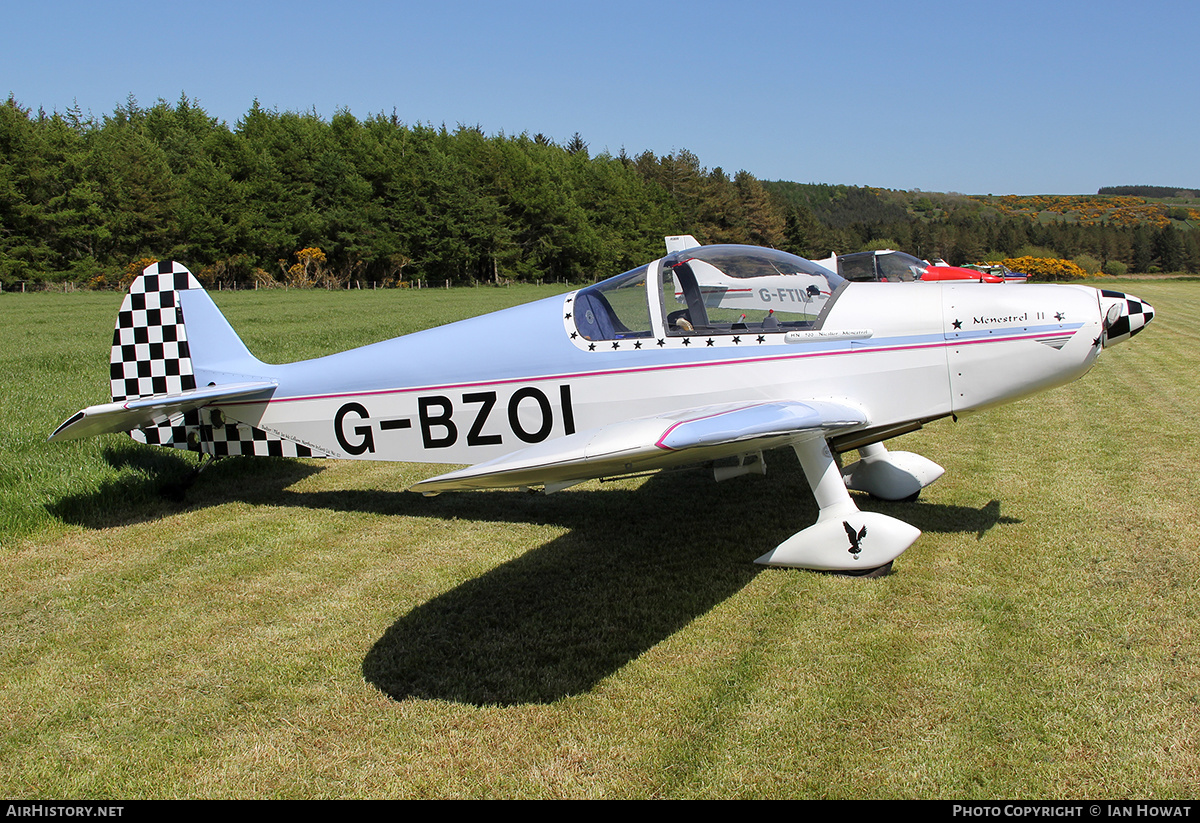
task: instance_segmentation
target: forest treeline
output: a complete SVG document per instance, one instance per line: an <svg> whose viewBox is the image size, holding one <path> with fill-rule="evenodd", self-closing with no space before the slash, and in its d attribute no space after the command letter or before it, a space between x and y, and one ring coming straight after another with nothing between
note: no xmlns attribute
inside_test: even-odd
<svg viewBox="0 0 1200 823"><path fill-rule="evenodd" d="M1121 186L1101 187L1098 191L1098 195L1124 195L1154 198L1170 198L1179 197L1196 198L1198 190L1175 187L1167 187L1139 185L1137 186Z"/></svg>
<svg viewBox="0 0 1200 823"><path fill-rule="evenodd" d="M231 128L185 97L143 108L134 100L98 119L75 108L49 114L24 108L12 96L0 108L0 281L116 286L126 272L148 258L181 260L209 283L250 284L442 281L460 283L535 280L591 281L627 270L663 253L662 236L688 232L704 242L764 244L814 258L885 245L958 264L1040 248L1066 258L1090 255L1097 267L1200 269L1200 234L1188 208L1171 219L1131 223L1033 219L975 197L759 180L747 172L705 168L692 152L593 153L579 134L561 146L542 135L486 135L480 127L407 124L393 114L359 119L345 110L331 116L264 109L257 103Z"/></svg>

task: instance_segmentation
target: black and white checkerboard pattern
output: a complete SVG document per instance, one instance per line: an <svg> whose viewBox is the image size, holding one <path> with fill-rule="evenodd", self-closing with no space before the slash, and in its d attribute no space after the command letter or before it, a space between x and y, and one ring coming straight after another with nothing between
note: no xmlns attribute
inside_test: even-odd
<svg viewBox="0 0 1200 823"><path fill-rule="evenodd" d="M174 393L196 388L182 315L176 300L176 291L201 287L185 267L170 262L151 265L133 283L121 306L114 333L110 362L111 393L114 401L159 394Z"/></svg>
<svg viewBox="0 0 1200 823"><path fill-rule="evenodd" d="M115 401L161 394L171 394L197 388L182 313L176 292L202 287L189 270L177 263L163 262L148 267L133 283L122 304L114 332L110 361L111 398ZM129 432L134 439L144 443L198 451L218 456L255 456L321 457L326 456L307 447L244 424L222 423L214 426L208 410L202 409L181 415L163 424Z"/></svg>
<svg viewBox="0 0 1200 823"><path fill-rule="evenodd" d="M201 426L201 436L202 450L215 456L325 457L326 455L293 441L277 437L259 429L245 424L224 423L223 425L215 425L210 423ZM208 417L207 413L202 412L202 417Z"/></svg>
<svg viewBox="0 0 1200 823"><path fill-rule="evenodd" d="M1110 326L1107 331L1107 338L1110 343L1118 342L1133 336L1142 330L1154 316L1153 308L1137 299L1120 292L1106 290L1102 290L1102 295L1106 297L1121 299L1126 302L1126 310L1117 321Z"/></svg>

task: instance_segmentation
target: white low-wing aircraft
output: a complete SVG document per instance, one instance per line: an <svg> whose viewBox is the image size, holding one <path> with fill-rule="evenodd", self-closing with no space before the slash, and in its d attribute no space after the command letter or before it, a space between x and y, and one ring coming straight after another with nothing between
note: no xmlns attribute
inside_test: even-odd
<svg viewBox="0 0 1200 823"><path fill-rule="evenodd" d="M111 355L111 402L83 409L50 435L56 441L125 430L142 442L218 455L265 455L469 464L411 486L422 492L537 486L550 493L590 478L620 476L673 466L713 463L717 479L764 470L763 451L785 445L794 448L819 506L818 520L757 559L761 563L854 573L883 572L920 535L918 529L892 517L858 509L848 487L892 500L910 498L942 474L942 468L917 454L887 451L881 443L931 421L1004 403L1076 379L1090 368L1102 349L1137 334L1154 316L1150 305L1122 293L1073 285L1037 285L1011 290L972 282L852 283L809 261L773 249L733 245L700 246L689 236L669 238L667 256L578 291L321 358L283 365L265 364L252 355L190 272L176 262L151 265L132 285L118 315ZM860 460L841 470L834 454L857 448ZM727 306L712 284L734 285Z"/></svg>

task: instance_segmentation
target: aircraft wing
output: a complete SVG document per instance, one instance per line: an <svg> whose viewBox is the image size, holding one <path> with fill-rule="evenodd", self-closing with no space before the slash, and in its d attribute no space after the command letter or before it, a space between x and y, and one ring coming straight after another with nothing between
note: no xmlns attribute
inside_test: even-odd
<svg viewBox="0 0 1200 823"><path fill-rule="evenodd" d="M782 446L808 436L825 436L864 425L868 419L861 409L830 401L775 401L705 407L616 423L534 445L493 460L417 482L409 490L430 493L446 491L538 485L561 488L589 478L619 475L677 465L693 464Z"/></svg>
<svg viewBox="0 0 1200 823"><path fill-rule="evenodd" d="M160 424L171 418L206 405L261 396L266 397L279 385L273 381L257 381L207 386L176 393L151 396L91 406L78 412L58 427L48 439L52 441L63 441L107 433L123 432Z"/></svg>

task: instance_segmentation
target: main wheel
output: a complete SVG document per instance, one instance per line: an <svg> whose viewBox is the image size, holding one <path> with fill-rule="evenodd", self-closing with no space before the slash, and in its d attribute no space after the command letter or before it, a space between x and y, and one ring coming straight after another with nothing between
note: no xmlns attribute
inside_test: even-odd
<svg viewBox="0 0 1200 823"><path fill-rule="evenodd" d="M880 578L888 575L892 572L893 560L880 566L868 569L858 570L839 570L831 573L844 576L868 579Z"/></svg>

